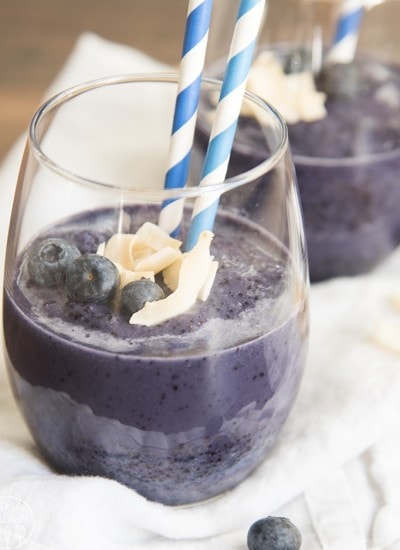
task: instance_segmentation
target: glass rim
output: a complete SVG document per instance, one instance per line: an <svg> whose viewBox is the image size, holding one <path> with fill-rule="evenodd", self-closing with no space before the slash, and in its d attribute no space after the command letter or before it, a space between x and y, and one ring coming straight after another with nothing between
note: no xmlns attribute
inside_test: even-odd
<svg viewBox="0 0 400 550"><path fill-rule="evenodd" d="M37 161L53 172L69 180L82 185L100 187L106 190L117 190L128 194L144 194L148 197L153 197L159 200L165 200L175 198L189 198L212 192L222 193L249 183L271 171L279 162L289 148L288 131L286 123L281 115L271 104L249 91L245 91L243 98L251 102L263 111L268 112L277 123L280 131L279 142L269 157L257 163L255 167L215 184L199 185L168 189L162 188L126 187L106 181L101 181L82 176L62 167L44 152L37 137L37 131L44 118L61 105L76 97L96 89L120 84L139 83L153 83L178 84L179 74L175 72L142 72L116 75L89 80L67 88L57 93L42 103L33 116L29 126L28 137L29 144ZM221 88L222 81L218 79L202 77L202 83L211 86Z"/></svg>

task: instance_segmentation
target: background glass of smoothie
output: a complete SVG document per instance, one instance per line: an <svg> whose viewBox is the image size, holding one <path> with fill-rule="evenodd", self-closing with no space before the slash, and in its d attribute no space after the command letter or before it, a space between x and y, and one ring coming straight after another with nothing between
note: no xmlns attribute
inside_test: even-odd
<svg viewBox="0 0 400 550"><path fill-rule="evenodd" d="M278 19L271 1L262 33L260 53L266 50L274 50L286 74L307 70L314 73L316 89L326 94L326 116L317 120L297 119L286 115L284 105L262 91L262 83L253 88L249 77L249 88L271 102L286 119L299 187L303 212L311 281L323 280L331 277L353 275L367 272L389 255L400 242L400 218L398 206L400 199L400 92L399 35L396 22L400 19L400 2L396 0L381 2L366 2L356 39L357 45L355 56L351 61L336 63L329 60L338 20L341 2L332 0L288 0L287 17ZM263 76L267 87L274 76L266 69ZM299 97L303 92L299 84L295 93ZM215 51L221 53L222 45L218 44ZM225 12L225 22L230 18ZM262 78L260 68L257 78Z"/></svg>
<svg viewBox="0 0 400 550"><path fill-rule="evenodd" d="M15 197L7 249L4 297L4 332L7 365L14 394L33 437L44 458L59 473L105 476L123 483L148 498L168 504L193 503L216 495L238 484L261 462L275 443L298 392L305 361L308 336L308 273L298 195L284 121L271 107L249 94L244 100L254 111L263 140L258 142L260 157L240 154L240 172L231 173L229 179L213 186L198 187L205 149L196 137L191 157L189 181L185 189L163 189L176 92L175 75L138 75L111 78L82 85L57 95L42 106L33 118ZM221 192L210 251L219 266L208 297L201 295L189 309L155 325L131 324L122 295L123 271L112 263L111 276L118 270L118 286L109 292L101 286L100 299L85 300L75 289L76 260L95 256L96 267L86 279L108 281L100 245L117 234L134 235L146 223L157 225L161 208L166 200L182 199L184 206L180 237L184 244L194 200L211 192ZM203 80L202 98L218 93L219 83ZM167 296L172 293L159 274L154 277ZM206 266L199 262L192 273L191 285ZM54 267L54 271L41 271L42 260Z"/></svg>

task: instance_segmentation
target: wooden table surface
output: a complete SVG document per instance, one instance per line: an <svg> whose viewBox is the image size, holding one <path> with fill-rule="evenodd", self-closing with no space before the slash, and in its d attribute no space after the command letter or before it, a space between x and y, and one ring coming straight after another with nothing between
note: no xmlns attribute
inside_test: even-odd
<svg viewBox="0 0 400 550"><path fill-rule="evenodd" d="M168 63L177 64L180 58L188 0L0 0L0 161L18 136L27 126L34 112L41 102L44 92L59 72L79 35L86 31L94 32L107 39L132 46ZM213 14L232 6L233 22L238 0L214 0ZM278 7L278 17L282 10L280 6L286 9L299 0L273 0L269 3ZM210 32L209 47L212 40Z"/></svg>
<svg viewBox="0 0 400 550"><path fill-rule="evenodd" d="M107 39L133 46L167 63L177 64L180 57L188 0L0 0L0 160L20 134L27 126L34 112L39 105L46 89L59 72L79 35L86 31L92 31ZM268 25L272 39L289 39L293 34L297 16L296 9L302 0L269 0ZM398 38L398 22L400 18L400 0L390 2L396 10L386 19L391 24L392 32ZM214 0L214 13L218 11L220 5L232 7L233 19L236 11L235 0ZM382 34L378 8L377 20L370 26L375 34ZM326 4L326 0L312 0L317 4ZM390 36L385 32L385 41ZM400 56L396 48L396 57Z"/></svg>
<svg viewBox="0 0 400 550"><path fill-rule="evenodd" d="M46 89L58 73L71 50L79 34L85 31L92 31L107 39L134 46L168 63L176 63L180 56L182 36L187 8L187 0L0 0L0 160L21 132L26 128L33 113L40 103Z"/></svg>

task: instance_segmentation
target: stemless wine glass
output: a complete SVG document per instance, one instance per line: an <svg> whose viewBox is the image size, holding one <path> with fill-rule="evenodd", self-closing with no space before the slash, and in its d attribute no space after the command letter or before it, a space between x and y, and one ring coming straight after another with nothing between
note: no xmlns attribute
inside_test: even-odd
<svg viewBox="0 0 400 550"><path fill-rule="evenodd" d="M309 4L313 34L322 36L324 49L321 53L322 68L316 76L316 86L326 94L326 117L316 122L289 125L290 141L292 145L303 208L310 262L310 273L313 280L325 279L333 276L354 275L367 272L388 256L400 242L400 218L397 206L400 200L400 184L398 176L400 169L400 67L397 56L399 37L395 23L400 15L400 1L394 0L365 2L356 34L357 48L349 60L347 51L335 53L335 36L343 26L343 17L336 2L312 0ZM327 24L321 22L322 13Z"/></svg>
<svg viewBox="0 0 400 550"><path fill-rule="evenodd" d="M400 243L400 218L398 208L400 198L400 66L397 53L400 43L397 25L400 15L400 0L372 0L364 2L350 2L335 0L289 0L284 14L278 2L271 2L261 35L256 61L267 50L275 54L298 98L304 96L304 110L309 113L313 99L304 93L303 80L297 79L296 72L307 72L314 77L316 89L326 95L326 115L316 121L308 118L289 119L286 115L292 104L283 105L285 94L281 92L277 103L267 92L276 74L265 69L255 88L249 84L249 88L271 102L284 116L288 124L289 139L296 170L303 212L311 281L318 281L337 276L348 276L367 272L388 256ZM219 21L221 26L229 10L226 5ZM209 75L218 75L218 65L209 69ZM223 45L219 43L214 45L217 53L222 53ZM356 27L352 33L348 32L350 27ZM342 5L348 10L344 15Z"/></svg>
<svg viewBox="0 0 400 550"><path fill-rule="evenodd" d="M90 82L68 90L47 101L33 117L15 196L7 248L4 297L4 333L8 368L14 394L40 452L56 471L69 474L98 475L117 480L150 499L173 505L197 502L220 493L240 482L261 462L275 442L298 393L306 355L308 336L308 273L295 176L289 152L286 127L280 116L264 102L248 93L243 101L256 113L250 126L239 117L240 153L233 150L229 180L210 186L198 186L206 148L203 132L195 137L187 187L164 190L164 185L177 84L177 75L127 75ZM194 201L217 191L220 195L210 254L184 250ZM167 201L179 199L184 203L179 240L170 238L158 225L160 210ZM164 306L172 303L164 320L151 317L148 323L132 321L141 312ZM263 161L254 163L251 154L253 129L265 137L255 145L263 152ZM202 103L219 92L220 82L203 80ZM182 307L184 297L195 289L195 301ZM165 294L156 300L145 292L156 288ZM160 267L159 256L173 256ZM143 303L134 309L131 302L141 298ZM218 265L214 281L208 275ZM213 107L201 116L213 116Z"/></svg>

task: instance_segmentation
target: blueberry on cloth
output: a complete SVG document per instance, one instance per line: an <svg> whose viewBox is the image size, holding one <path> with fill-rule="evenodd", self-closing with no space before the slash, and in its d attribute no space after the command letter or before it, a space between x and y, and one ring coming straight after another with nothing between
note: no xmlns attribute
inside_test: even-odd
<svg viewBox="0 0 400 550"><path fill-rule="evenodd" d="M28 254L27 261L27 267L30 279L37 285L41 287L54 287L64 285L66 270L69 264L75 259L80 256L80 252L78 248L64 239L60 238L47 238L32 247Z"/></svg>
<svg viewBox="0 0 400 550"><path fill-rule="evenodd" d="M121 297L121 308L129 314L133 314L143 308L146 302L156 301L164 298L164 293L161 287L156 283L148 279L143 278L129 283L122 288Z"/></svg>
<svg viewBox="0 0 400 550"><path fill-rule="evenodd" d="M302 539L301 534L297 527L288 519L283 517L276 517L271 516L257 521L250 527L248 534L247 541L249 550L300 550Z"/></svg>
<svg viewBox="0 0 400 550"><path fill-rule="evenodd" d="M85 303L104 303L110 300L114 295L119 284L119 271L115 264L105 257L95 254L84 254L72 262L68 267L66 273L66 286L69 297L74 300Z"/></svg>

